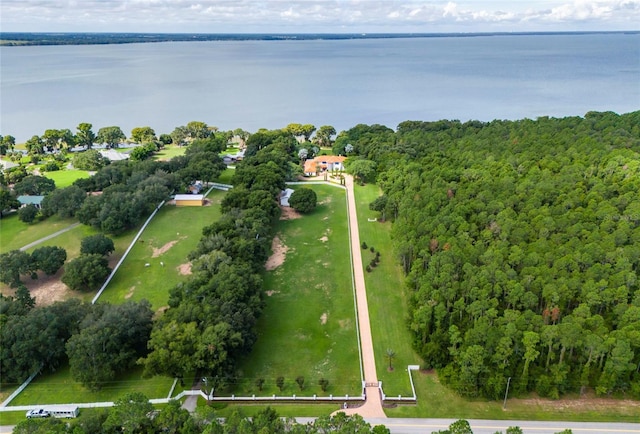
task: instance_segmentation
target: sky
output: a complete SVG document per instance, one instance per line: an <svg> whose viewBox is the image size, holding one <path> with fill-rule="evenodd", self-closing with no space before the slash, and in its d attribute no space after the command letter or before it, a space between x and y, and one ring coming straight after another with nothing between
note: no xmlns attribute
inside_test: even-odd
<svg viewBox="0 0 640 434"><path fill-rule="evenodd" d="M522 31L596 31L638 30L640 26L640 0L472 0L450 1L427 0L153 0L0 0L0 32L112 32L221 33L353 33L370 32L399 33L420 32L424 33Z"/></svg>

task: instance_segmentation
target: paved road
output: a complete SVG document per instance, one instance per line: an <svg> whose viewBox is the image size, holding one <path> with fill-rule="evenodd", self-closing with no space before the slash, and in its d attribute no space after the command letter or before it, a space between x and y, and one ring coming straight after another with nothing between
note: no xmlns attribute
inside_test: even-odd
<svg viewBox="0 0 640 434"><path fill-rule="evenodd" d="M508 427L517 426L521 428L525 434L553 434L570 428L574 434L640 434L640 424L624 423L585 423L581 422L535 421L479 420L468 420L475 434L493 434L500 431L505 432ZM365 420L373 426L380 424L387 426L392 434L426 434L436 431L446 429L455 419L426 419L382 418L365 418ZM313 418L295 418L299 423L306 423L313 420Z"/></svg>
<svg viewBox="0 0 640 434"><path fill-rule="evenodd" d="M63 233L67 232L80 225L80 223L75 223L65 228L47 236L26 245L20 248L19 250L24 251L41 243L58 236Z"/></svg>
<svg viewBox="0 0 640 434"><path fill-rule="evenodd" d="M347 192L348 214L348 221L350 229L354 282L355 286L362 359L365 383L374 385L366 388L366 403L360 407L344 410L348 414L359 414L364 417L382 418L386 417L382 408L382 402L378 387L378 382L375 363L375 357L372 340L367 298L362 262L357 214L353 180L352 176L345 176Z"/></svg>

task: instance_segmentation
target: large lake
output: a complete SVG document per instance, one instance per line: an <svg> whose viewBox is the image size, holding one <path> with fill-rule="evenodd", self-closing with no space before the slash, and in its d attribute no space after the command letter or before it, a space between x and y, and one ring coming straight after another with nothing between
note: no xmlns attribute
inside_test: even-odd
<svg viewBox="0 0 640 434"><path fill-rule="evenodd" d="M151 126L158 133L172 132L173 128L196 119L226 130L240 127L253 132L259 128L281 128L292 122L334 126L338 131L363 123L379 123L394 128L403 120L474 119L480 120L534 118L545 115L555 116L582 115L591 110L623 113L640 109L640 34L532 35L345 40L188 42L117 45L0 47L0 134L12 134L20 142L49 128L75 128L80 122L92 122L95 131L104 126L119 125L127 135L136 126Z"/></svg>

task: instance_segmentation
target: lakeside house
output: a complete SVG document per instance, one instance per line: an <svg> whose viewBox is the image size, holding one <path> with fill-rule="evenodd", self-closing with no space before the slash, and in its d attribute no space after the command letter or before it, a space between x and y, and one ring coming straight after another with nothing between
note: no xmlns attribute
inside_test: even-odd
<svg viewBox="0 0 640 434"><path fill-rule="evenodd" d="M318 156L312 159L307 159L304 164L304 176L316 176L322 172L331 171L339 171L344 170L344 162L347 158L343 156L324 155Z"/></svg>

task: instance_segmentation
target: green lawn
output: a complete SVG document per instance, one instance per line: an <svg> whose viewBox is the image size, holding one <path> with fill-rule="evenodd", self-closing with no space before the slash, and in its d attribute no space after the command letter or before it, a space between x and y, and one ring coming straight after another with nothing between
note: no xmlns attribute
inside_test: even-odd
<svg viewBox="0 0 640 434"><path fill-rule="evenodd" d="M335 411L340 409L340 402L333 404L271 404L267 405L263 404L259 405L229 405L215 410L215 415L219 417L228 417L235 408L240 408L241 412L247 417L251 417L268 407L272 408L277 412L280 417L317 417L330 414ZM201 399L197 405L205 405L205 400Z"/></svg>
<svg viewBox="0 0 640 434"><path fill-rule="evenodd" d="M365 271L365 280L375 354L378 379L382 381L385 394L392 396L411 396L412 392L406 367L411 364L420 364L420 360L411 347L411 336L406 326L405 316L407 312L402 271L394 254L390 235L391 223L370 222L367 220L379 217L379 213L369 210L369 203L379 196L380 192L376 185L355 185L355 194L358 211L358 217L360 240L381 253L379 264L369 273ZM375 256L370 250L362 250L363 265L365 268ZM388 366L387 349L391 349L397 354L392 361L394 370L390 372Z"/></svg>
<svg viewBox="0 0 640 434"><path fill-rule="evenodd" d="M182 147L175 145L166 145L163 149L155 153L153 159L158 160L169 160L173 157L183 155L186 151L187 147L182 145Z"/></svg>
<svg viewBox="0 0 640 434"><path fill-rule="evenodd" d="M50 172L42 172L42 176L46 177L53 180L55 182L56 188L64 188L72 185L74 181L78 179L91 177L90 176L89 172L81 170L62 170Z"/></svg>
<svg viewBox="0 0 640 434"><path fill-rule="evenodd" d="M18 249L32 242L42 238L67 227L78 221L74 219L62 219L56 216L31 224L27 224L19 220L17 214L13 213L0 219L0 253L4 253L13 250Z"/></svg>
<svg viewBox="0 0 640 434"><path fill-rule="evenodd" d="M569 400L525 399L508 399L506 411L502 407L502 401L467 400L457 395L449 389L440 384L435 373L414 373L414 377L418 391L418 402L416 406L402 406L392 409L385 409L388 417L398 417L489 419L536 420L561 420L586 422L593 421L637 422L640 411L640 406L615 400L586 398Z"/></svg>
<svg viewBox="0 0 640 434"><path fill-rule="evenodd" d="M185 280L186 276L180 272L179 267L187 262L187 256L197 245L201 237L203 227L210 224L219 218L219 204L225 192L213 190L207 198L213 201L212 206L198 207L176 207L168 204L162 208L146 229L100 298L99 302L121 303L128 299L139 300L144 298L150 301L155 310L167 304L169 290L179 282Z"/></svg>
<svg viewBox="0 0 640 434"><path fill-rule="evenodd" d="M231 179L235 172L235 169L225 169L219 177L217 181L217 182L225 184L231 184Z"/></svg>
<svg viewBox="0 0 640 434"><path fill-rule="evenodd" d="M265 273L266 307L258 323L258 339L251 354L239 366L240 377L229 392L239 395L293 395L355 395L360 393L360 371L351 275L345 197L344 190L327 186L312 186L318 195L319 205L313 212L299 219L280 221L277 227L279 237L288 250L284 264L272 271ZM327 393L323 393L318 385L318 380L324 376L330 383ZM285 387L281 393L274 384L278 376L285 376ZM255 378L265 378L264 389L261 393L255 385ZM305 377L305 389L300 391L295 381L298 376Z"/></svg>
<svg viewBox="0 0 640 434"><path fill-rule="evenodd" d="M41 375L35 378L29 386L11 402L9 406L44 404L57 404L91 402L113 401L130 392L141 392L150 398L166 398L173 383L173 378L158 376L147 379L142 378L142 367L135 366L125 373L119 376L116 380L106 384L100 391L94 392L87 389L72 379L69 367L65 366L54 373Z"/></svg>

